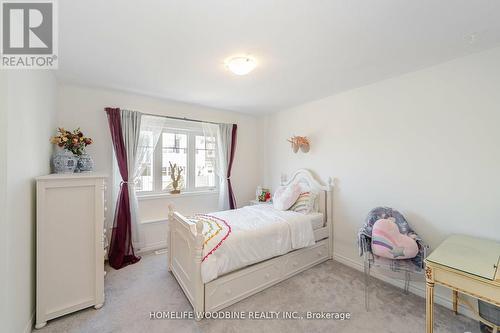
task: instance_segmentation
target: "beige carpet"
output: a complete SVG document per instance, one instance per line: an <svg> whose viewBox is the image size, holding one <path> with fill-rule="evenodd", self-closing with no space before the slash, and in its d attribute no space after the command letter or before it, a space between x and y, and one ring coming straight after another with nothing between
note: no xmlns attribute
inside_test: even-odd
<svg viewBox="0 0 500 333"><path fill-rule="evenodd" d="M173 277L166 269L166 256L150 254L143 257L139 263L117 271L109 268L105 283L106 303L101 310L88 309L48 322L46 328L34 331L38 333L59 332L253 332L343 332L348 333L353 332L425 332L425 300L413 295L404 295L400 289L374 279L375 289L371 295L372 311L366 312L364 308L363 274L337 262L328 261L238 303L226 309L232 311L343 311L352 313L352 319L345 321L319 320L205 320L198 322L191 320L150 320L150 311L192 311L190 305ZM448 310L439 306L435 306L435 332L479 332L477 323L461 315L455 316Z"/></svg>

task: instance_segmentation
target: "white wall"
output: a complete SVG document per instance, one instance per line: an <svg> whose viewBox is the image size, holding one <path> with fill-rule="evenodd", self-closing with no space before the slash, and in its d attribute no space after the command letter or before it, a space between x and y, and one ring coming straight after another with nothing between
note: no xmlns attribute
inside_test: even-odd
<svg viewBox="0 0 500 333"><path fill-rule="evenodd" d="M279 182L281 172L290 172L298 168L310 168L324 180L331 176L336 178L334 197L334 251L336 257L352 263L360 263L356 243L356 235L370 209L380 205L387 205L401 210L416 231L434 248L447 236L453 233L460 233L500 240L500 130L500 47L423 70L373 84L263 117L259 120L261 137L265 138L260 154L263 161L260 165L263 183L275 188ZM307 154L292 152L285 139L293 135L305 135L311 139L311 151Z"/></svg>
<svg viewBox="0 0 500 333"><path fill-rule="evenodd" d="M34 177L50 173L50 157L52 150L49 139L54 130L56 103L56 82L52 72L41 70L37 71L11 71L2 74L2 120L1 124L2 142L6 149L0 149L2 161L6 169L2 173L6 179L1 188L7 195L2 213L5 218L2 233L5 238L1 240L3 244L2 253L5 257L5 284L7 288L1 296L2 302L6 302L6 308L1 309L6 318L2 320L2 329L6 332L31 332L31 328L35 305L35 186Z"/></svg>
<svg viewBox="0 0 500 333"><path fill-rule="evenodd" d="M110 175L112 171L112 147L107 120L104 110L106 106L118 107L156 114L191 118L219 122L236 123L238 127L238 138L232 178L237 203L241 206L253 198L258 178L258 150L256 142L257 124L256 117L200 106L170 101L112 90L93 88L67 84L60 84L58 94L58 125L70 129L81 127L84 133L94 139L94 144L88 147L88 152L93 156L97 171L102 171ZM177 198L168 198L149 200L142 200L138 203L142 221L158 221L154 223L146 223L142 225L142 233L145 238L147 250L154 248L164 247L166 238L166 225L165 220L168 214L168 203L172 202L177 210L185 214L191 214L197 212L205 212L217 210L217 195L189 196ZM112 218L108 215L108 221Z"/></svg>
<svg viewBox="0 0 500 333"><path fill-rule="evenodd" d="M7 176L7 119L8 105L7 101L8 93L8 76L6 71L0 71L0 230L7 230L7 215L6 208L7 188L6 184ZM0 323L7 322L7 308L8 310L7 295L8 286L7 277L7 265L3 264L0 267ZM7 252L7 232L0 232L0 262L5 263L8 257Z"/></svg>

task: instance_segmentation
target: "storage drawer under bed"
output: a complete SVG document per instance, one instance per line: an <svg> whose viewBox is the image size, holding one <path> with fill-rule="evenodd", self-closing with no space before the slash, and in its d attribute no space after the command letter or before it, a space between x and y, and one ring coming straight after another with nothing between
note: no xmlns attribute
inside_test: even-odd
<svg viewBox="0 0 500 333"><path fill-rule="evenodd" d="M228 274L210 282L205 285L205 311L216 311L226 307L239 301L278 282L322 261L328 259L328 244L327 240L323 240L310 247L294 251L279 257L273 258Z"/></svg>

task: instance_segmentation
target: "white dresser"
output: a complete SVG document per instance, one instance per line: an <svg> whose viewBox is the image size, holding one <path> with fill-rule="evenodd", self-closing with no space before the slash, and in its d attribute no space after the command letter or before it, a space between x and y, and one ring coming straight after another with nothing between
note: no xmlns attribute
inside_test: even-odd
<svg viewBox="0 0 500 333"><path fill-rule="evenodd" d="M79 174L53 174L36 178L37 186L36 261L36 329L45 326L48 320L85 308L93 306L97 309L103 306L104 300L104 241L103 228L105 212L104 192L106 188L106 175L94 173L83 173Z"/></svg>

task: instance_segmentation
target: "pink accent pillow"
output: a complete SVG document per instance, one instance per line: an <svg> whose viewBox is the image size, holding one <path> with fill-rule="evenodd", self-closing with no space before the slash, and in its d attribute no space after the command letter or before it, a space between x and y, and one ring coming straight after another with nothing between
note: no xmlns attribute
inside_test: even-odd
<svg viewBox="0 0 500 333"><path fill-rule="evenodd" d="M372 231L372 250L373 254L382 257L392 259L407 259L415 257L418 253L418 247L416 241L412 238L404 234L400 233L394 218L389 218L387 219L380 219L374 223Z"/></svg>
<svg viewBox="0 0 500 333"><path fill-rule="evenodd" d="M275 209L280 210L287 210L295 203L298 198L300 194L300 187L296 184L292 184L288 186L283 186L278 189L274 194L273 199L273 205Z"/></svg>

